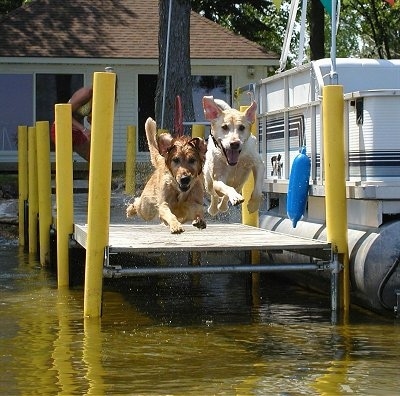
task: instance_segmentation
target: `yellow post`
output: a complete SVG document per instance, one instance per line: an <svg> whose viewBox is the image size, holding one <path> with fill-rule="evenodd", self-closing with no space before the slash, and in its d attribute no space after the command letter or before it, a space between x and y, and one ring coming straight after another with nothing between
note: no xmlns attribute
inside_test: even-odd
<svg viewBox="0 0 400 396"><path fill-rule="evenodd" d="M131 125L127 127L127 141L126 156L125 189L125 194L133 194L135 191L136 164L136 127Z"/></svg>
<svg viewBox="0 0 400 396"><path fill-rule="evenodd" d="M340 304L345 311L349 311L350 299L349 274L347 211L345 175L344 120L344 107L343 86L337 85L328 85L323 88L323 98L322 103L323 123L324 161L325 183L326 222L327 232L327 240L332 243L342 261L344 269L341 273L341 284L342 294Z"/></svg>
<svg viewBox="0 0 400 396"><path fill-rule="evenodd" d="M72 132L72 115L71 104L55 104L56 141L55 149L56 157L56 203L57 213L56 217L57 227L57 273L58 287L65 287L69 285L69 250L70 236L73 231L73 173Z"/></svg>
<svg viewBox="0 0 400 396"><path fill-rule="evenodd" d="M91 145L89 177L88 218L86 257L84 305L84 315L88 317L101 317L101 312L104 254L105 249L108 243L110 211L113 135L113 127L116 74L109 72L95 72L94 77Z"/></svg>
<svg viewBox="0 0 400 396"><path fill-rule="evenodd" d="M196 138L195 137L204 139L205 135L205 126L200 124L193 124L192 127L192 138ZM195 251L194 251L190 253L190 263L195 266L200 266L201 264L201 252Z"/></svg>
<svg viewBox="0 0 400 396"><path fill-rule="evenodd" d="M259 215L258 211L250 214L247 208L247 205L251 197L252 192L254 188L254 178L252 173L250 173L249 177L245 183L242 190L242 194L245 199L244 203L242 205L242 223L246 225L257 227L259 226ZM251 258L252 264L258 264L260 261L260 255L259 251L251 251ZM255 136L257 136L257 129L255 121L251 126L251 133ZM245 111L249 106L240 106L240 111Z"/></svg>
<svg viewBox="0 0 400 396"><path fill-rule="evenodd" d="M26 222L25 215L25 202L28 198L28 126L18 126L18 189L19 193L18 210L19 234L19 243L21 246L25 246L25 226Z"/></svg>
<svg viewBox="0 0 400 396"><path fill-rule="evenodd" d="M205 135L205 126L201 124L193 124L192 129L192 136L193 138L196 137L204 139Z"/></svg>
<svg viewBox="0 0 400 396"><path fill-rule="evenodd" d="M52 222L51 195L51 173L50 156L49 123L48 121L37 121L36 126L37 164L38 170L38 196L39 218L39 241L40 263L45 266L50 260L50 230Z"/></svg>
<svg viewBox="0 0 400 396"><path fill-rule="evenodd" d="M29 205L28 210L28 249L29 253L37 253L38 235L37 236L38 216L38 186L37 163L36 131L36 127L28 127L28 166L29 170L28 175L28 201Z"/></svg>

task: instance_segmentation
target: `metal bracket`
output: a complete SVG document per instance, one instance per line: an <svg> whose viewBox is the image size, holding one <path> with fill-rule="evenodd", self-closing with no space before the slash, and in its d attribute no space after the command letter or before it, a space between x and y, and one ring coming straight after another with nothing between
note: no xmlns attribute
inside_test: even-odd
<svg viewBox="0 0 400 396"><path fill-rule="evenodd" d="M338 260L338 255L337 253L333 253L333 259L331 263L330 264L330 268L332 272L332 274L338 274L342 271L344 267L342 263Z"/></svg>
<svg viewBox="0 0 400 396"><path fill-rule="evenodd" d="M121 274L122 266L117 265L113 266L108 265L103 268L103 277L108 278L122 278L122 272Z"/></svg>
<svg viewBox="0 0 400 396"><path fill-rule="evenodd" d="M104 268L111 267L109 268L118 267L120 266L111 266L110 263L110 256L113 254L118 254L116 253L111 253L110 251L110 247L108 246L106 246L104 250L104 257L103 264Z"/></svg>

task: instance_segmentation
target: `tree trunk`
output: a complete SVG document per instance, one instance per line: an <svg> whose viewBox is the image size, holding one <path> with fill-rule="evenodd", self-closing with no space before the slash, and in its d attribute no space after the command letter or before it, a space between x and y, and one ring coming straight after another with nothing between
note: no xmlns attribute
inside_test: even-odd
<svg viewBox="0 0 400 396"><path fill-rule="evenodd" d="M325 54L324 43L325 39L324 30L324 8L320 0L311 0L309 11L309 19L308 17L310 28L310 60L316 60L325 58Z"/></svg>
<svg viewBox="0 0 400 396"><path fill-rule="evenodd" d="M160 22L159 31L159 71L156 91L155 110L158 127L173 132L175 99L178 95L181 97L184 121L194 121L194 114L192 92L192 84L190 54L190 0L159 0L159 18ZM167 50L168 29L169 7L171 3L171 12L170 31L169 38L169 44Z"/></svg>

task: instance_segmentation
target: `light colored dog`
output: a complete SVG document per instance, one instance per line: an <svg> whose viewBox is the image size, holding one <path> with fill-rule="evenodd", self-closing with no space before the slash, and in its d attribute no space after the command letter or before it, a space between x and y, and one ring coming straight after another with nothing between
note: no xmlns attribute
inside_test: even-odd
<svg viewBox="0 0 400 396"><path fill-rule="evenodd" d="M211 122L211 130L207 148L206 159L204 167L205 183L206 190L210 194L211 200L208 210L210 215L215 215L219 212L224 212L228 210L228 201L233 205L241 204L244 200L241 190L252 170L254 178L254 188L247 206L250 214L258 210L262 199L262 187L264 175L264 165L258 152L257 143L257 138L251 134L250 128L255 119L257 104L253 101L249 108L244 112L233 109L224 101L208 96L203 96L203 105L205 118Z"/></svg>
<svg viewBox="0 0 400 396"><path fill-rule="evenodd" d="M137 214L147 221L151 220L158 214L161 220L170 227L171 234L181 233L185 230L181 224L192 220L192 225L200 229L205 228L203 201L204 197L204 184L202 174L206 145L203 139L181 136L174 138L168 133L163 133L157 138L156 122L152 118L148 118L145 124L146 135L149 147L151 162L155 169L145 187L140 197L134 199L134 203L129 205L126 211L127 217L131 217Z"/></svg>

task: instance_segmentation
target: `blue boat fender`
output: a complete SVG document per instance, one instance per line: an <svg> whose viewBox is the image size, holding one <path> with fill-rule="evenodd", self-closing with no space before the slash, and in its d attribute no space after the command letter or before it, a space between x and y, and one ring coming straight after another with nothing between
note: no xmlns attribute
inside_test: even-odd
<svg viewBox="0 0 400 396"><path fill-rule="evenodd" d="M309 187L309 183L311 164L310 158L306 154L306 148L304 145L300 150L298 155L295 158L292 165L290 174L287 198L287 214L292 223L294 228L296 227L297 223L302 217L305 211L307 200Z"/></svg>

